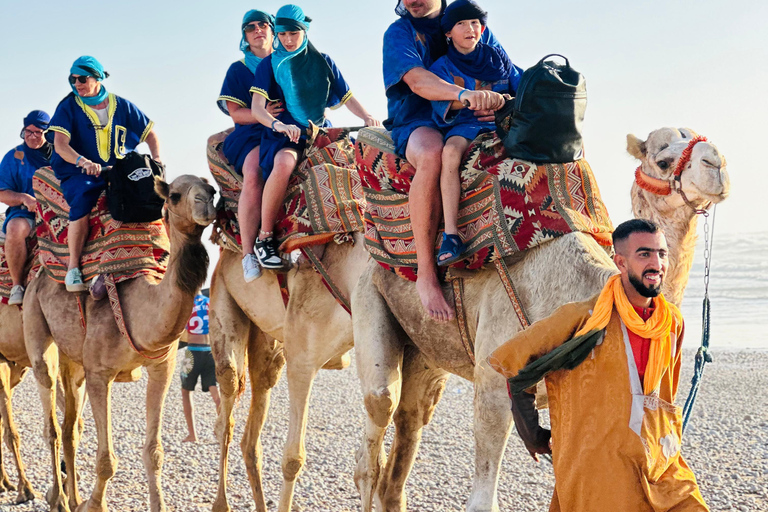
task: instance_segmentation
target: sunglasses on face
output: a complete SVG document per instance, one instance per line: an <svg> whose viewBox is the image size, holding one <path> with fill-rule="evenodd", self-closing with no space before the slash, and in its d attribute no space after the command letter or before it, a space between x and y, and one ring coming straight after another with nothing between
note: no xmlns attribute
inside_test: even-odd
<svg viewBox="0 0 768 512"><path fill-rule="evenodd" d="M68 78L70 84L73 85L77 82L81 84L85 84L90 77L86 75L76 76L71 74Z"/></svg>
<svg viewBox="0 0 768 512"><path fill-rule="evenodd" d="M262 30L265 30L269 25L268 23L264 22L255 22L249 24L244 27L244 32L249 33L255 31L257 27L258 28Z"/></svg>

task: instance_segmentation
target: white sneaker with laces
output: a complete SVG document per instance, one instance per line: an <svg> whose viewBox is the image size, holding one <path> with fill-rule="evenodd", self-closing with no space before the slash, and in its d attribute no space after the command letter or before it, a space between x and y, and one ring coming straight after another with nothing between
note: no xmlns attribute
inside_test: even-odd
<svg viewBox="0 0 768 512"><path fill-rule="evenodd" d="M24 286L20 285L14 285L10 291L8 305L22 305L23 301L25 290Z"/></svg>
<svg viewBox="0 0 768 512"><path fill-rule="evenodd" d="M243 271L244 279L246 283L252 282L260 277L262 273L258 260L254 254L248 254L243 257L242 262Z"/></svg>

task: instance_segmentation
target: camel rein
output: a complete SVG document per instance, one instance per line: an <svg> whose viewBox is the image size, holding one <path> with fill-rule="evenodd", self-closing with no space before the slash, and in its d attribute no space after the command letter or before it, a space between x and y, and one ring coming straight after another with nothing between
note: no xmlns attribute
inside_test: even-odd
<svg viewBox="0 0 768 512"><path fill-rule="evenodd" d="M637 168L635 172L635 180L638 186L643 189L654 194L665 196L677 192L681 197L686 205L692 209L697 214L705 214L711 203L707 203L703 208L698 208L691 203L683 190L681 179L682 173L690 161L693 149L696 144L700 142L706 142L707 138L703 136L694 136L683 151L676 166L671 179L667 180L651 176L646 173L642 170L642 165Z"/></svg>
<svg viewBox="0 0 768 512"><path fill-rule="evenodd" d="M708 292L711 264L716 207L713 208L711 228L708 221L709 214L706 210L701 214L704 219L704 296L702 308L702 333L701 344L696 353L694 370L690 390L683 408L683 432L685 432L690 419L694 404L698 394L705 365L713 361L709 352L710 338L711 305Z"/></svg>

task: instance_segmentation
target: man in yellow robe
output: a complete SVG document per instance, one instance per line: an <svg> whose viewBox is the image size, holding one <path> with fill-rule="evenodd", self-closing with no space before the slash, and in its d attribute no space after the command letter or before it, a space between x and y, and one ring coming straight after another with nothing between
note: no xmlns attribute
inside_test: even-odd
<svg viewBox="0 0 768 512"><path fill-rule="evenodd" d="M545 374L552 429L551 445L556 483L549 512L701 512L709 510L701 495L694 475L680 454L682 427L681 408L674 405L678 389L683 331L683 318L675 306L666 302L660 292L668 262L666 241L659 227L650 221L634 219L618 226L613 234L615 261L620 273L610 279L601 293L588 301L563 305L548 318L535 323L497 349L489 358L490 365L509 380L511 390L518 391Z"/></svg>

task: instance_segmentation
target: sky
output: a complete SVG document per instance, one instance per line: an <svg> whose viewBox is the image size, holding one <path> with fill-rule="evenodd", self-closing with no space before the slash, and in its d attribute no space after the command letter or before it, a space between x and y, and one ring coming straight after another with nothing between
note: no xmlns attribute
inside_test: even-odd
<svg viewBox="0 0 768 512"><path fill-rule="evenodd" d="M626 151L626 135L632 133L644 139L653 130L664 126L689 127L709 138L726 157L732 185L731 197L717 209L717 230L768 235L767 216L759 207L768 188L768 177L758 157L758 148L766 147L768 104L763 88L768 84L768 2L737 0L659 0L566 2L562 0L477 0L489 14L489 25L516 64L527 69L548 53L563 53L587 79L588 99L584 136L586 154L615 225L631 217L629 191L637 163ZM23 117L34 108L53 113L58 102L70 91L67 77L71 63L83 53L97 57L112 76L104 82L107 89L136 103L154 122L170 180L182 173L210 177L205 154L206 137L231 126L231 120L220 112L215 103L228 65L242 57L239 48L241 16L250 8L275 12L283 2L177 2L137 0L130 2L82 0L76 3L56 1L14 2L3 0L0 10L5 25L0 33L0 99L0 149L3 153L18 144ZM316 47L334 59L355 95L372 114L383 120L387 113L382 78L382 36L395 17L392 0L307 0L300 4L313 20L308 35ZM359 121L344 108L330 113L329 117L336 126L358 125Z"/></svg>

